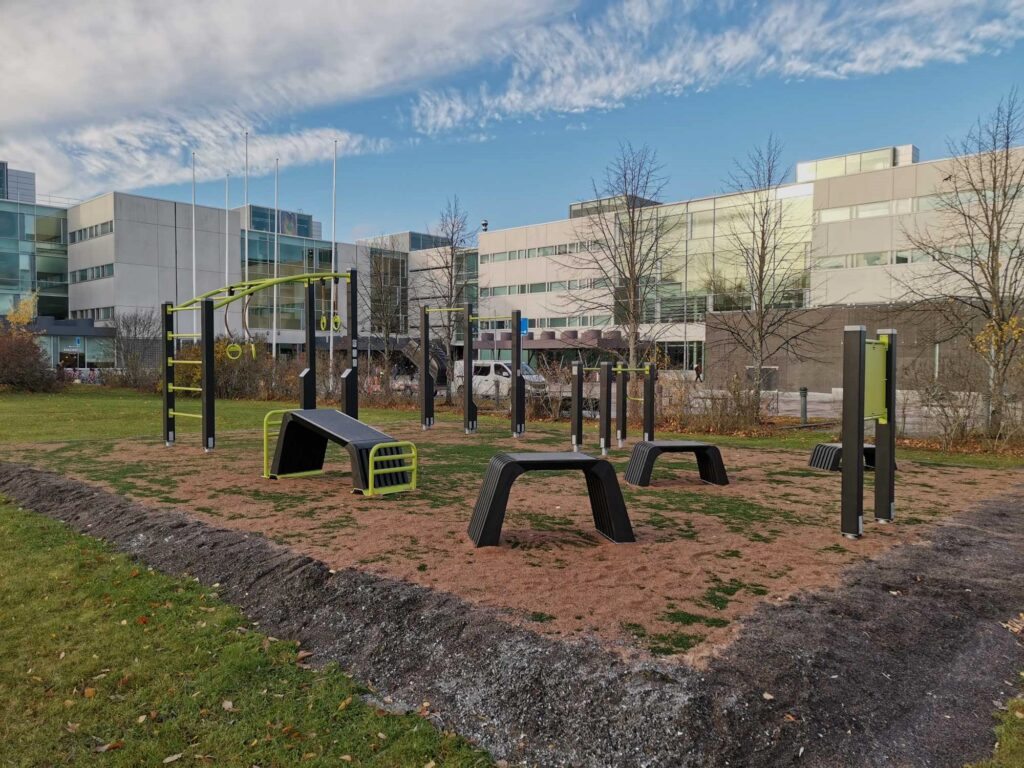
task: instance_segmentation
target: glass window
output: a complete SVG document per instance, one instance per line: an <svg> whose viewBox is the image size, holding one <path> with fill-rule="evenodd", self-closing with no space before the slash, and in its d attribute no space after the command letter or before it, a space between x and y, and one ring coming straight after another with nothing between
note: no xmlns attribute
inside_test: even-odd
<svg viewBox="0 0 1024 768"><path fill-rule="evenodd" d="M486 264L490 262L491 258L492 257L488 254L484 254L480 255L480 264Z"/></svg>
<svg viewBox="0 0 1024 768"><path fill-rule="evenodd" d="M491 296L504 296L508 294L508 286L496 286L491 289Z"/></svg>
<svg viewBox="0 0 1024 768"><path fill-rule="evenodd" d="M883 252L870 252L866 253L852 254L850 257L850 267L861 267L880 266L886 264L888 261L887 253Z"/></svg>
<svg viewBox="0 0 1024 768"><path fill-rule="evenodd" d="M913 198L904 198L902 199L897 199L893 201L893 215L901 215L913 213Z"/></svg>
<svg viewBox="0 0 1024 768"><path fill-rule="evenodd" d="M691 219L688 234L691 239L696 238L711 237L714 230L714 211L699 211L691 213Z"/></svg>
<svg viewBox="0 0 1024 768"><path fill-rule="evenodd" d="M537 255L540 257L549 257L555 254L555 248L552 246L546 246L538 249Z"/></svg>
<svg viewBox="0 0 1024 768"><path fill-rule="evenodd" d="M486 377L490 375L491 367L488 363L487 365L473 365L473 373L474 377Z"/></svg>
<svg viewBox="0 0 1024 768"><path fill-rule="evenodd" d="M848 174L859 173L861 170L861 156L858 154L848 155L845 159L846 163L845 173Z"/></svg>
<svg viewBox="0 0 1024 768"><path fill-rule="evenodd" d="M562 244L557 246L557 254L563 255L568 253L568 244Z"/></svg>
<svg viewBox="0 0 1024 768"><path fill-rule="evenodd" d="M919 212L925 212L939 210L942 205L942 199L940 195L929 195L915 198L916 210Z"/></svg>
<svg viewBox="0 0 1024 768"><path fill-rule="evenodd" d="M846 157L839 157L816 161L816 179L822 179L836 177L846 174Z"/></svg>
<svg viewBox="0 0 1024 768"><path fill-rule="evenodd" d="M546 291L546 283L543 282L539 283L529 284L529 293L541 293Z"/></svg>
<svg viewBox="0 0 1024 768"><path fill-rule="evenodd" d="M856 206L856 218L861 219L872 218L886 216L890 215L890 205L889 201L882 201L862 204Z"/></svg>
<svg viewBox="0 0 1024 768"><path fill-rule="evenodd" d="M0 237L16 239L19 237L18 216L15 212L0 210Z"/></svg>
<svg viewBox="0 0 1024 768"><path fill-rule="evenodd" d="M566 290L566 281L555 281L548 283L548 291L554 292Z"/></svg>
<svg viewBox="0 0 1024 768"><path fill-rule="evenodd" d="M567 318L563 317L555 317L549 319L549 327L554 328L563 328L567 327L568 323Z"/></svg>
<svg viewBox="0 0 1024 768"><path fill-rule="evenodd" d="M894 252L894 264L904 264L929 261L930 257L925 253L916 249L907 249L903 250L898 250Z"/></svg>
<svg viewBox="0 0 1024 768"><path fill-rule="evenodd" d="M527 250L527 254L526 258L535 258L537 255L537 250L536 248L532 248Z"/></svg>
<svg viewBox="0 0 1024 768"><path fill-rule="evenodd" d="M508 258L508 252L497 253L492 255L492 262L505 262Z"/></svg>
<svg viewBox="0 0 1024 768"><path fill-rule="evenodd" d="M850 218L850 207L838 207L834 208L821 209L819 212L819 219L820 223L829 223L845 221Z"/></svg>
<svg viewBox="0 0 1024 768"><path fill-rule="evenodd" d="M840 255L838 256L822 256L817 258L815 266L819 269L832 269L843 268L845 265L845 257Z"/></svg>
<svg viewBox="0 0 1024 768"><path fill-rule="evenodd" d="M893 159L893 150L890 148L861 154L861 171L868 171L878 170L892 167Z"/></svg>

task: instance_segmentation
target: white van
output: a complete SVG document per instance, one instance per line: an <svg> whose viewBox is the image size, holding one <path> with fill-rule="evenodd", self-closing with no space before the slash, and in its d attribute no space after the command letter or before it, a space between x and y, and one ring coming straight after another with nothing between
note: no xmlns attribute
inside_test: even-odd
<svg viewBox="0 0 1024 768"><path fill-rule="evenodd" d="M485 398L507 398L510 394L512 371L510 362L498 360L478 360L473 362L473 395ZM521 367L527 396L546 394L547 389L546 380L527 364L522 362ZM457 392L463 389L463 365L461 361L456 363L452 381Z"/></svg>

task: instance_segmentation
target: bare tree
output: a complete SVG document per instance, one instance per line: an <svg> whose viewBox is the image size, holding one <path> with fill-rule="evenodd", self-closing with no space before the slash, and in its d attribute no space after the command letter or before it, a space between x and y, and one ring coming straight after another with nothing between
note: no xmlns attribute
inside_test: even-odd
<svg viewBox="0 0 1024 768"><path fill-rule="evenodd" d="M369 279L360 283L361 300L369 309L370 330L372 335L377 336L381 342L382 371L382 387L385 393L390 394L392 387L391 377L388 373L398 334L408 333L408 267L407 258L395 236L381 236L371 240L369 244Z"/></svg>
<svg viewBox="0 0 1024 768"><path fill-rule="evenodd" d="M645 145L637 147L627 143L620 145L618 154L606 167L601 182L591 181L595 200L584 204L584 212L575 228L576 252L553 257L561 264L580 276L580 287L568 293L568 301L576 311L607 314L625 332L629 367L638 367L643 325L653 323L659 282L670 278L665 257L669 250L661 244L670 227L669 219L660 215L656 203L668 183L656 152Z"/></svg>
<svg viewBox="0 0 1024 768"><path fill-rule="evenodd" d="M988 368L986 425L989 438L1001 436L1010 380L1024 350L1024 151L1019 145L1024 139L1024 108L1015 89L987 117L978 120L963 138L947 142L951 157L943 168L945 175L931 201L937 219L926 226L903 227L904 238L928 262L900 281L918 305L941 306L953 333L966 339Z"/></svg>
<svg viewBox="0 0 1024 768"><path fill-rule="evenodd" d="M443 245L430 250L417 276L422 285L419 301L433 307L446 308L455 307L466 300L466 288L468 283L467 258L476 232L468 224L468 213L462 206L456 194L448 199L441 211L438 224L432 233L444 241ZM454 343L461 317L458 313L443 312L432 315L432 332L443 345L448 373L445 400L446 404L452 404L452 373L454 369L453 355ZM429 361L429 354L424 350L425 359Z"/></svg>
<svg viewBox="0 0 1024 768"><path fill-rule="evenodd" d="M714 266L708 278L708 289L715 299L715 311L707 314L707 329L718 331L743 352L751 365L752 417L759 418L765 381L765 365L776 355L784 353L799 360L810 359L814 350L813 333L822 323L822 314L806 312L804 299L807 287L807 235L810 225L810 210L803 214L780 198L778 192L788 172L782 161L783 145L771 134L765 144L750 151L745 159L736 161L727 183L729 191L735 194L736 206L716 212L715 226L722 234L724 248L716 242Z"/></svg>
<svg viewBox="0 0 1024 768"><path fill-rule="evenodd" d="M151 308L116 313L114 317L114 341L115 363L121 370L120 378L122 385L137 388L145 386L156 376L160 359L163 330L161 319L158 313Z"/></svg>

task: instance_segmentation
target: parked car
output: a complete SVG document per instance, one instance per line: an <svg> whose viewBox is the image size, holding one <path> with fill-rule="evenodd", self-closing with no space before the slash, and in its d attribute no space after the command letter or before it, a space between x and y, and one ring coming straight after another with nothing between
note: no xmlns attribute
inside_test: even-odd
<svg viewBox="0 0 1024 768"><path fill-rule="evenodd" d="M473 362L473 396L505 398L509 397L512 373L511 362L498 360L478 360ZM523 363L521 367L528 397L547 394L547 381L528 364ZM457 392L463 389L463 364L456 363L453 373L453 384Z"/></svg>

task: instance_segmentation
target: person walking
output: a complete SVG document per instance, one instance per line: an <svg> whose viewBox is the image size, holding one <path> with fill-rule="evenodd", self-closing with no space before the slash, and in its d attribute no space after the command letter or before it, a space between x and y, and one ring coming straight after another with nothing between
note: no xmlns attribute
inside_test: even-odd
<svg viewBox="0 0 1024 768"><path fill-rule="evenodd" d="M698 363L694 366L695 380L697 382L703 382L703 369L702 364Z"/></svg>

